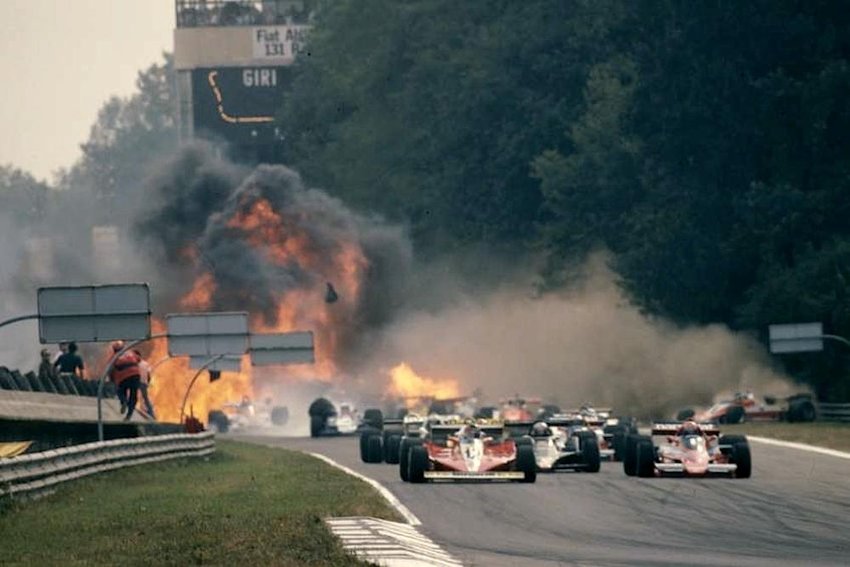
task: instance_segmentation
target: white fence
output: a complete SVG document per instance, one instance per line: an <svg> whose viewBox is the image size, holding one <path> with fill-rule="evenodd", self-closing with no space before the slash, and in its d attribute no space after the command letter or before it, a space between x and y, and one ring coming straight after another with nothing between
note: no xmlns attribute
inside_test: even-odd
<svg viewBox="0 0 850 567"><path fill-rule="evenodd" d="M820 403L819 406L819 414L822 421L850 422L850 404Z"/></svg>
<svg viewBox="0 0 850 567"><path fill-rule="evenodd" d="M57 484L98 473L126 467L184 457L199 457L212 454L215 450L215 436L211 431L198 434L174 434L105 441L79 445L6 459L0 459L0 498L25 494L34 494L50 490Z"/></svg>

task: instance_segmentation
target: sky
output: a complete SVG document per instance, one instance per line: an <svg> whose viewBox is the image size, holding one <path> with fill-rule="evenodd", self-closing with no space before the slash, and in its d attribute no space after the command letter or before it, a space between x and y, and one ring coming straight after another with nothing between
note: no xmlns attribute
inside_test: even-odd
<svg viewBox="0 0 850 567"><path fill-rule="evenodd" d="M0 77L2 81L2 103L0 109L0 165L12 165L29 172L39 179L51 181L58 168L69 168L80 156L79 145L85 141L103 103L114 95L125 97L134 93L136 73L162 60L161 53L173 49L174 0L0 0Z"/></svg>

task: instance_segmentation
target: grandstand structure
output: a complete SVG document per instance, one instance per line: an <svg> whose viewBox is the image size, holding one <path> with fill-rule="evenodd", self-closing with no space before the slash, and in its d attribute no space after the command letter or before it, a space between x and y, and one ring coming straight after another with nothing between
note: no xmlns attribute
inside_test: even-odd
<svg viewBox="0 0 850 567"><path fill-rule="evenodd" d="M175 0L174 60L177 79L179 133L181 140L203 138L226 143L232 158L249 162L280 162L285 148L286 131L276 115L290 89L292 79L291 66L299 55L304 52L314 8L313 0Z"/></svg>

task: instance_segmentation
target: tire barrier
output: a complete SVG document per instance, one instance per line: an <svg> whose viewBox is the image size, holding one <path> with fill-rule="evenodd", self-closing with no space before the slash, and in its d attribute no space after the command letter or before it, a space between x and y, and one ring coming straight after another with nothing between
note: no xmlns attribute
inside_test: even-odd
<svg viewBox="0 0 850 567"><path fill-rule="evenodd" d="M179 458L207 456L215 452L215 436L211 431L198 434L174 434L97 442L24 455L8 459L0 459L0 499L22 496L35 496L52 491L55 486L63 482L117 469Z"/></svg>

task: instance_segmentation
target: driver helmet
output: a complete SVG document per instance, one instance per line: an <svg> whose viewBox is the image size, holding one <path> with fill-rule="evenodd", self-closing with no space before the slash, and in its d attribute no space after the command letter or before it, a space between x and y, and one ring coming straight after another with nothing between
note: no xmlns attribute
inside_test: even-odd
<svg viewBox="0 0 850 567"><path fill-rule="evenodd" d="M533 425L531 433L534 436L538 436L542 437L551 435L551 431L547 423L543 422L538 422Z"/></svg>
<svg viewBox="0 0 850 567"><path fill-rule="evenodd" d="M591 417L596 416L596 412L590 405L586 404L580 408L580 414L583 416Z"/></svg>
<svg viewBox="0 0 850 567"><path fill-rule="evenodd" d="M698 424L692 419L688 419L683 422L680 428L680 435L700 434L701 430Z"/></svg>
<svg viewBox="0 0 850 567"><path fill-rule="evenodd" d="M120 340L116 340L111 343L112 351L117 352L124 348L125 344L124 341Z"/></svg>

